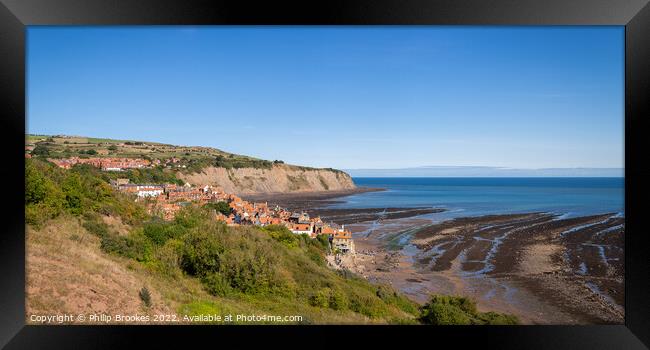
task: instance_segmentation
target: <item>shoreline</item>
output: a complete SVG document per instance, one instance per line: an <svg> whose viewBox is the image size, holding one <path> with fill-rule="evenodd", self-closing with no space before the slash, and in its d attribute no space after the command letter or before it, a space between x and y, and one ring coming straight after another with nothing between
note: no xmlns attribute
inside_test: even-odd
<svg viewBox="0 0 650 350"><path fill-rule="evenodd" d="M624 319L623 298L624 294L622 250L623 220L614 213L565 219L542 213L509 214L459 218L433 223L421 216L375 223L362 222L350 225L358 252L355 257L348 259L346 268L350 269L371 281L390 284L418 302L425 302L431 293L463 295L473 298L481 311L494 311L515 314L525 324L622 324Z"/></svg>
<svg viewBox="0 0 650 350"><path fill-rule="evenodd" d="M494 311L516 315L523 324L622 324L624 320L624 256L623 252L624 218L619 212L578 216L547 212L512 213L442 218L434 215L448 210L434 207L331 208L330 205L344 202L336 198L362 193L386 190L360 187L353 190L242 195L249 200L261 200L293 210L300 210L346 226L353 234L357 252L342 258L339 263L329 262L333 268L344 268L358 274L371 282L389 284L418 303L427 302L430 294L463 295L474 299L481 311Z"/></svg>

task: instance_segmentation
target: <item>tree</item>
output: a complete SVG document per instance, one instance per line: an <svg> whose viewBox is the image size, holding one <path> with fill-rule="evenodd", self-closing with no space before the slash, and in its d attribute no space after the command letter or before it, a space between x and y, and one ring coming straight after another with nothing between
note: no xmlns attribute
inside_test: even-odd
<svg viewBox="0 0 650 350"><path fill-rule="evenodd" d="M204 207L209 209L213 209L227 216L230 215L230 214L232 210L227 202L221 201L220 202L212 203L206 203Z"/></svg>
<svg viewBox="0 0 650 350"><path fill-rule="evenodd" d="M40 155L42 156L46 156L50 155L50 153L49 148L40 144L37 144L35 148L32 151L32 155L36 155L36 156Z"/></svg>
<svg viewBox="0 0 650 350"><path fill-rule="evenodd" d="M25 204L36 204L44 201L47 196L49 191L48 180L36 169L34 167L32 161L27 161L25 169Z"/></svg>
<svg viewBox="0 0 650 350"><path fill-rule="evenodd" d="M25 208L26 222L35 225L39 225L47 220L60 214L63 209L65 202L64 196L61 190L44 171L43 167L29 159L25 163Z"/></svg>
<svg viewBox="0 0 650 350"><path fill-rule="evenodd" d="M82 183L81 178L78 173L70 173L63 182L62 187L63 191L65 195L66 207L71 213L76 214L82 214L82 199L84 196L84 187Z"/></svg>

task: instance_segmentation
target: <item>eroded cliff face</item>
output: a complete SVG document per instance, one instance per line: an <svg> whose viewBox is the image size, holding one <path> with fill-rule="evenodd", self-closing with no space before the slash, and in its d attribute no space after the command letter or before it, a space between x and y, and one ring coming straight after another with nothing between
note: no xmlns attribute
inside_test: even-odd
<svg viewBox="0 0 650 350"><path fill-rule="evenodd" d="M353 181L347 173L325 169L304 169L288 165L277 164L270 169L245 168L233 169L212 167L204 168L201 173L183 174L176 175L181 179L193 185L203 185L208 184L222 187L226 192L240 194L286 192L337 191L356 188Z"/></svg>

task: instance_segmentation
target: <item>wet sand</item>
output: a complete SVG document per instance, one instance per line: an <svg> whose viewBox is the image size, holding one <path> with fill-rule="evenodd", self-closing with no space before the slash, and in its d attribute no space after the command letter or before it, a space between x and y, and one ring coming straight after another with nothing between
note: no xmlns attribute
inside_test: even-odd
<svg viewBox="0 0 650 350"><path fill-rule="evenodd" d="M320 216L322 220L327 222L331 221L340 224L351 224L361 222L370 222L380 220L387 220L405 218L429 214L442 212L446 210L441 208L421 207L419 208L376 208L354 209L311 209L305 210L312 216Z"/></svg>
<svg viewBox="0 0 650 350"><path fill-rule="evenodd" d="M610 214L564 219L549 214L532 213L513 215L496 215L472 218L461 218L434 224L418 217L348 225L353 230L358 253L347 266L371 280L391 284L415 300L425 302L431 293L466 295L474 298L482 311L495 311L516 314L524 324L590 324L623 323L624 317L623 305L624 295L623 266L624 219Z"/></svg>

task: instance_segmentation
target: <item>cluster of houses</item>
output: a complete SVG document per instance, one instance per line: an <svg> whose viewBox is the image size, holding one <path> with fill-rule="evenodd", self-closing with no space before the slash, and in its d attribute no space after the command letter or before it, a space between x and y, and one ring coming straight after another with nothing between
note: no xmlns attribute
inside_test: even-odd
<svg viewBox="0 0 650 350"><path fill-rule="evenodd" d="M159 216L166 220L170 220L174 218L177 212L186 206L194 204L202 205L223 202L227 203L230 209L227 215L215 210L215 218L230 226L247 225L265 226L270 225L284 225L294 234L307 234L314 239L319 235L327 235L332 247L342 253L354 252L355 248L350 231L334 223L324 223L320 217L310 217L306 212L292 212L278 206L269 207L268 203L248 202L234 194L227 193L220 188L208 185L201 187L197 187L186 184L182 186L174 184L133 184L127 179L111 180L111 185L119 191L133 195L136 201L143 201L151 213ZM91 158L70 157L61 159L47 159L61 168L68 169L77 164L88 164L99 168L104 171L121 171L127 169L145 168L160 165L161 161L157 159L151 161L140 158L97 157ZM169 158L162 163L168 166L175 166L181 160L177 158Z"/></svg>
<svg viewBox="0 0 650 350"><path fill-rule="evenodd" d="M119 179L111 181L111 185L119 191L134 195L137 201L143 201L151 213L161 216L165 220L172 220L178 211L185 206L193 204L204 205L208 203L226 202L230 208L227 214L215 210L215 218L230 226L249 225L265 226L270 225L285 225L293 234L307 234L314 239L319 235L327 235L332 247L342 253L354 252L355 248L351 232L344 227L336 224L323 222L320 217L310 217L308 213L302 212L292 212L278 206L271 207L265 202L248 202L234 194L227 193L221 188L208 185L197 187L187 184L180 186L173 184L131 184L128 179Z"/></svg>

